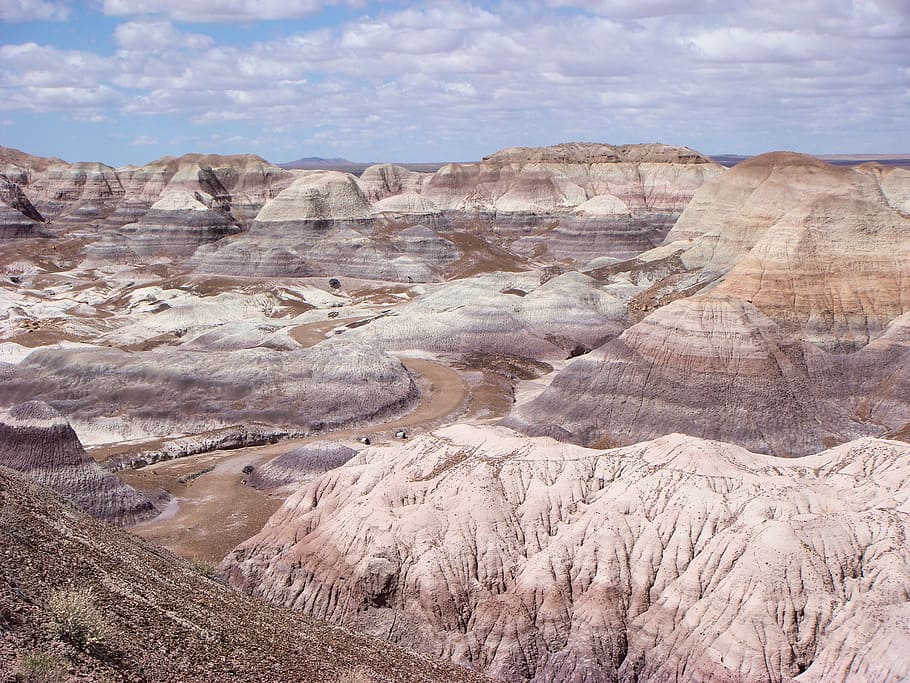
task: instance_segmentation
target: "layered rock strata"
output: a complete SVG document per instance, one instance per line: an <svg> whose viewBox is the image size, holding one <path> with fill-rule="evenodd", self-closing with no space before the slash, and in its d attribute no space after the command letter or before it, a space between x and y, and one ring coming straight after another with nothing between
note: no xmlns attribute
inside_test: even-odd
<svg viewBox="0 0 910 683"><path fill-rule="evenodd" d="M572 271L547 280L538 272L528 273L494 273L445 283L424 294L391 316L383 317L346 334L378 348L389 350L419 349L445 353L493 352L540 358L564 358L577 346L596 347L619 334L625 325L626 308L623 300L607 291L589 277Z"/></svg>
<svg viewBox="0 0 910 683"><path fill-rule="evenodd" d="M126 352L111 348L86 348L34 351L18 365L0 366L4 389L2 400L9 403L36 397L62 410L87 444L199 432L250 422L315 430L362 421L404 410L418 398L418 390L411 377L399 361L356 343L340 343L290 351L256 348L213 353L167 348L144 352Z"/></svg>
<svg viewBox="0 0 910 683"><path fill-rule="evenodd" d="M122 481L115 475L104 471L85 451L76 434L63 416L50 406L38 400L16 405L0 413L0 465L19 471L31 479L52 489L68 501L94 517L122 524L129 524L156 516L158 511L147 497Z"/></svg>
<svg viewBox="0 0 910 683"><path fill-rule="evenodd" d="M811 157L789 153L774 153L751 158L700 189L668 236L659 253L679 251L682 266L703 283L723 277L716 290L751 302L788 332L797 333L825 349L852 352L880 334L888 322L909 310L910 284L905 276L910 269L910 218L906 211L906 197L910 196L910 174L900 169L887 172L868 167L852 168L835 167Z"/></svg>
<svg viewBox="0 0 910 683"><path fill-rule="evenodd" d="M257 535L233 551L221 565L231 583L265 599L463 663L510 681L615 681L728 680L747 681L897 680L910 674L906 584L910 581L910 555L903 540L910 531L910 446L868 438L795 461L759 455L731 445L675 435L621 449L596 451L538 438L517 437L501 429L456 425L393 447L368 449L344 466L302 486Z"/></svg>
<svg viewBox="0 0 910 683"><path fill-rule="evenodd" d="M854 354L830 354L809 343L787 337L772 320L747 301L713 293L676 301L656 311L606 345L570 362L539 397L506 419L506 423L533 434L547 434L588 444L629 444L675 431L734 442L755 451L786 456L804 455L864 435L883 436L898 430L910 420L910 395L904 373L910 362L910 346L907 342L907 315L894 321L885 336Z"/></svg>

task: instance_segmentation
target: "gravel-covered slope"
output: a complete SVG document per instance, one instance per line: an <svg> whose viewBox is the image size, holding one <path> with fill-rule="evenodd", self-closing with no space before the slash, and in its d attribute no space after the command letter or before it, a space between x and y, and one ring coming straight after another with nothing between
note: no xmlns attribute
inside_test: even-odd
<svg viewBox="0 0 910 683"><path fill-rule="evenodd" d="M479 675L255 601L207 577L207 568L196 566L119 529L94 520L64 504L48 490L0 466L0 682L13 681L16 674L35 670L35 660L42 656L62 669L61 681L250 682L256 681L359 682L452 682L484 680ZM59 591L88 590L106 634L98 646L79 649L50 634L49 604Z"/></svg>

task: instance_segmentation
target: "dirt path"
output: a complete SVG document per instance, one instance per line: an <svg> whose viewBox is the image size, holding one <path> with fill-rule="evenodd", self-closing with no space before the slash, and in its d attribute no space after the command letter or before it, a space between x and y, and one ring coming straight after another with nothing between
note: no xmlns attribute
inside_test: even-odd
<svg viewBox="0 0 910 683"><path fill-rule="evenodd" d="M304 349L310 347L326 339L326 333L336 328L353 322L357 322L373 316L365 315L360 316L345 318L337 318L302 324L290 330L289 336L300 344Z"/></svg>
<svg viewBox="0 0 910 683"><path fill-rule="evenodd" d="M139 489L150 491L164 488L174 496L167 510L156 519L131 528L132 532L151 540L184 557L216 562L242 541L257 533L283 502L284 496L268 494L242 485L244 477L242 470L246 465L256 466L299 445L316 440L351 441L367 433L375 444L393 439L395 430L404 429L422 431L433 428L464 404L468 396L468 387L456 371L431 360L402 357L402 363L417 376L422 398L415 410L401 417L305 438L284 441L277 444L214 452L159 463L142 469L120 472L123 479ZM189 482L185 478L199 474Z"/></svg>

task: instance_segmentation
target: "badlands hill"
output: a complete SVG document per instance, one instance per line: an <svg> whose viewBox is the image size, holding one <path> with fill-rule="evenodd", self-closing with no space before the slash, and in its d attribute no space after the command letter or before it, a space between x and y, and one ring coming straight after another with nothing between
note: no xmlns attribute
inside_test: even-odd
<svg viewBox="0 0 910 683"><path fill-rule="evenodd" d="M85 451L76 434L63 416L48 405L37 401L17 405L0 413L0 465L19 471L31 479L52 489L75 506L95 517L122 524L131 524L157 515L158 511L147 497L126 484L113 474L104 471Z"/></svg>
<svg viewBox="0 0 910 683"><path fill-rule="evenodd" d="M335 683L344 681L463 682L486 680L477 674L365 637L248 598L220 584L207 567L194 565L133 535L94 520L61 501L53 492L6 468L0 469L0 680L136 680L186 682L290 680ZM52 613L61 602L71 605L72 626L54 636ZM68 641L65 634L78 634L78 623L91 625L90 635L103 635L101 642L85 647ZM80 603L65 599L75 593L87 596L88 605L73 613Z"/></svg>
<svg viewBox="0 0 910 683"><path fill-rule="evenodd" d="M122 476L143 491L169 490L172 505L136 531L188 555L217 558L246 538L221 564L235 586L280 604L514 681L759 681L900 680L908 677L907 465L910 430L910 172L874 165L839 169L805 156L774 152L725 170L692 150L673 146L574 144L502 150L476 163L450 164L432 173L381 163L356 175L340 171L279 169L256 157L183 156L122 169L0 151L0 421L17 449L21 420L47 448L18 450L6 459L41 478L47 459L90 492L105 491L75 436L110 466L141 465ZM425 680L433 673L391 647L382 653L311 640L291 615L276 616L190 572L165 553L83 522L47 503L65 561L58 574L43 573L45 558L22 540L0 572L20 571L0 603L0 630L8 614L28 615L14 649L62 651L38 625L50 590L86 579L123 634L117 657L154 680L269 679L266 667L292 661L286 679ZM76 658L84 678L119 665ZM113 569L105 550L94 553L95 535L127 561ZM414 663L408 674L385 668L390 658ZM46 499L19 486L29 511ZM153 662L162 648L177 651L174 662ZM358 652L371 673L349 673ZM325 645L338 655L310 657Z"/></svg>
<svg viewBox="0 0 910 683"><path fill-rule="evenodd" d="M910 173L877 167L837 168L801 155L775 153L751 159L700 188L660 248L641 255L633 265L613 268L620 277L669 259L674 266L658 276L650 289L673 303L658 308L594 353L571 362L554 380L550 388L508 421L533 433L560 435L587 443L627 444L675 431L735 442L760 452L799 456L862 435L882 436L901 431L910 421L908 318L910 295L910 219L906 204ZM697 295L673 301L678 295L700 290Z"/></svg>
<svg viewBox="0 0 910 683"><path fill-rule="evenodd" d="M35 350L18 365L0 365L0 377L5 385L0 404L34 398L64 407L77 432L87 434L91 442L147 438L183 433L197 433L239 424L258 422L294 429L316 430L369 420L404 411L419 398L413 378L397 359L381 354L364 345L349 343L282 351L262 347L212 352L166 348L131 352L103 347Z"/></svg>
<svg viewBox="0 0 910 683"><path fill-rule="evenodd" d="M910 553L904 541L910 529L910 446L868 438L795 461L762 456L731 445L675 435L621 449L600 451L514 435L501 429L455 425L399 446L367 449L347 464L303 485L257 535L233 551L222 565L231 583L268 600L482 670L508 681L664 681L687 680L772 681L899 680L910 674L910 611L906 590L910 577Z"/></svg>
<svg viewBox="0 0 910 683"><path fill-rule="evenodd" d="M85 251L93 263L153 263L167 258L179 266L198 249L189 267L201 272L266 277L282 276L337 275L404 282L436 281L464 271L464 261L478 250L508 269L531 258L546 261L583 261L602 255L629 257L658 244L698 187L723 169L693 150L663 145L610 145L576 143L539 149L519 148L501 151L476 164L449 164L431 174L385 163L367 167L359 177L342 171L284 170L253 155L227 156L189 154L178 158L166 157L146 165L115 168L99 163L68 163L7 150L3 154L7 192L0 192L0 238L42 235L42 221L57 236L90 229L99 233ZM428 253L397 234L412 227L434 231L435 247Z"/></svg>

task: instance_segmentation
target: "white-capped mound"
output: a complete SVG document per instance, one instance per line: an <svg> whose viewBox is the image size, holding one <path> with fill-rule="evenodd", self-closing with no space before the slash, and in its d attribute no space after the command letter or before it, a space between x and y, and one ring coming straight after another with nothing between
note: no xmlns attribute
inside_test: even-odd
<svg viewBox="0 0 910 683"><path fill-rule="evenodd" d="M569 351L580 344L592 349L621 332L626 313L624 302L606 292L591 278L575 272L570 272L541 283L540 273L495 273L445 283L398 310L396 315L383 318L347 334L380 348L390 350L420 349L441 352L482 352L505 353L538 358L565 358ZM517 296L509 290L526 291L525 296Z"/></svg>
<svg viewBox="0 0 910 683"><path fill-rule="evenodd" d="M373 208L376 213L409 216L421 216L436 215L440 213L439 209L432 201L413 192L390 196L375 203Z"/></svg>
<svg viewBox="0 0 910 683"><path fill-rule="evenodd" d="M164 211L204 211L209 210L212 198L210 195L198 192L193 192L186 190L178 190L165 192L151 207L153 210Z"/></svg>
<svg viewBox="0 0 910 683"><path fill-rule="evenodd" d="M255 468L253 472L247 479L247 485L261 489L271 489L296 484L343 465L356 455L355 450L343 444L327 441L317 441L293 449Z"/></svg>
<svg viewBox="0 0 910 683"><path fill-rule="evenodd" d="M585 216L606 216L629 215L630 211L628 207L620 198L613 195L606 194L596 196L578 205L575 210L578 215Z"/></svg>
<svg viewBox="0 0 910 683"><path fill-rule="evenodd" d="M349 174L333 171L316 171L302 176L265 205L256 217L257 222L278 222L344 220L359 220L371 218L373 214L369 203L357 183L357 179Z"/></svg>

